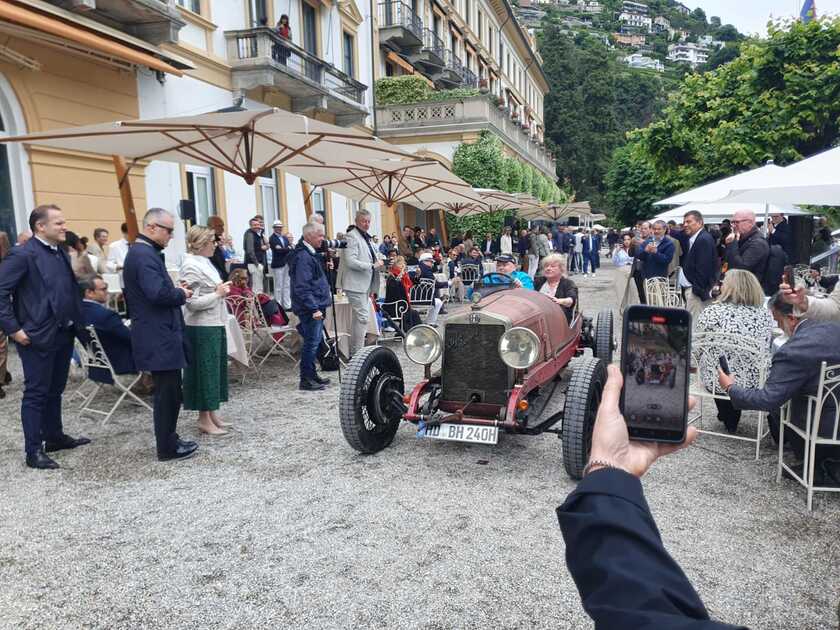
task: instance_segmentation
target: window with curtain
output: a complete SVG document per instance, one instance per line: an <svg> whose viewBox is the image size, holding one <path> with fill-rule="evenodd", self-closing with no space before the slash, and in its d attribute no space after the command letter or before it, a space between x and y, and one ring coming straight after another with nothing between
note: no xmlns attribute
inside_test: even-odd
<svg viewBox="0 0 840 630"><path fill-rule="evenodd" d="M275 220L279 219L278 212L278 206L277 187L275 177L261 177L256 180L257 192L260 197L260 205L267 226L271 226Z"/></svg>
<svg viewBox="0 0 840 630"><path fill-rule="evenodd" d="M249 0L249 15L252 27L268 25L267 0Z"/></svg>
<svg viewBox="0 0 840 630"><path fill-rule="evenodd" d="M197 14L201 14L201 0L177 0L178 4L183 7Z"/></svg>
<svg viewBox="0 0 840 630"><path fill-rule="evenodd" d="M216 213L214 196L213 191L213 182L211 169L207 167L188 166L186 174L187 180L187 197L195 204L197 225L206 225L209 217Z"/></svg>

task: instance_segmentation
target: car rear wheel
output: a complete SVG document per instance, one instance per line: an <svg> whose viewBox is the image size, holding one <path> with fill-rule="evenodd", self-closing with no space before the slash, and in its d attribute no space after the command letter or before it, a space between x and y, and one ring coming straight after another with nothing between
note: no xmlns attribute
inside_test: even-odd
<svg viewBox="0 0 840 630"><path fill-rule="evenodd" d="M390 445L401 421L404 407L402 401L404 386L402 368L396 355L390 349L379 346L370 346L364 348L353 357L344 376L340 392L339 411L341 427L346 440L357 451L368 454L377 452Z"/></svg>
<svg viewBox="0 0 840 630"><path fill-rule="evenodd" d="M562 443L563 465L568 475L574 479L580 479L590 454L592 433L607 376L605 362L598 358L584 358L574 366L565 401L562 431Z"/></svg>
<svg viewBox="0 0 840 630"><path fill-rule="evenodd" d="M595 326L593 355L608 364L612 363L615 345L614 340L614 323L613 314L610 309L603 309L598 314Z"/></svg>

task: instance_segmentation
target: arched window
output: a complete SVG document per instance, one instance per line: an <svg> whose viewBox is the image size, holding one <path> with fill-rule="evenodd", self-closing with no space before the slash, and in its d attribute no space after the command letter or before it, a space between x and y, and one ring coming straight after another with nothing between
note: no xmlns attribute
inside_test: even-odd
<svg viewBox="0 0 840 630"><path fill-rule="evenodd" d="M28 229L26 222L29 210L34 206L34 199L27 155L21 144L0 144L0 230L5 231L13 242L19 232ZM20 135L27 132L21 108L13 91L5 77L0 73L0 137Z"/></svg>

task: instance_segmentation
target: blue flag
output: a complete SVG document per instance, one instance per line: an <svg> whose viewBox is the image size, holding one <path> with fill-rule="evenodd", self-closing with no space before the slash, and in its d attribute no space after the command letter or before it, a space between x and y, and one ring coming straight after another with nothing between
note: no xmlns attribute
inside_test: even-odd
<svg viewBox="0 0 840 630"><path fill-rule="evenodd" d="M802 9L800 13L800 17L801 21L805 24L816 18L816 11L815 0L805 0Z"/></svg>

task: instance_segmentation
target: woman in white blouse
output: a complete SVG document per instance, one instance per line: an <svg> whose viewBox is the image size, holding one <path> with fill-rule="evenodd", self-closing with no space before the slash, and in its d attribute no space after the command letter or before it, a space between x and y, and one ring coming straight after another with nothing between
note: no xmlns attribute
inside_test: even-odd
<svg viewBox="0 0 840 630"><path fill-rule="evenodd" d="M769 352L775 323L769 311L764 305L764 294L761 286L754 274L745 270L733 269L726 272L719 296L715 302L704 309L697 319L694 333L713 333L736 343L743 338L759 341L760 346ZM732 359L727 357L731 368L738 373L738 385L747 388L759 387L760 362L758 358L745 365L734 365ZM742 412L734 408L729 400L714 399L718 409L718 419L724 423L728 432L735 434ZM710 366L700 366L699 371L705 387L711 392L717 379L717 362L713 360Z"/></svg>
<svg viewBox="0 0 840 630"><path fill-rule="evenodd" d="M227 318L225 299L230 290L230 282L223 282L218 271L210 260L216 248L214 231L204 226L192 226L187 235L187 252L182 263L179 274L181 283L192 290L192 296L187 300L184 310L187 338L191 346L190 361L184 372L183 392L184 396L184 408L199 411L198 427L201 432L211 435L222 435L228 433L224 428L230 425L222 421L217 414L220 404L228 400L227 354L225 325Z"/></svg>

